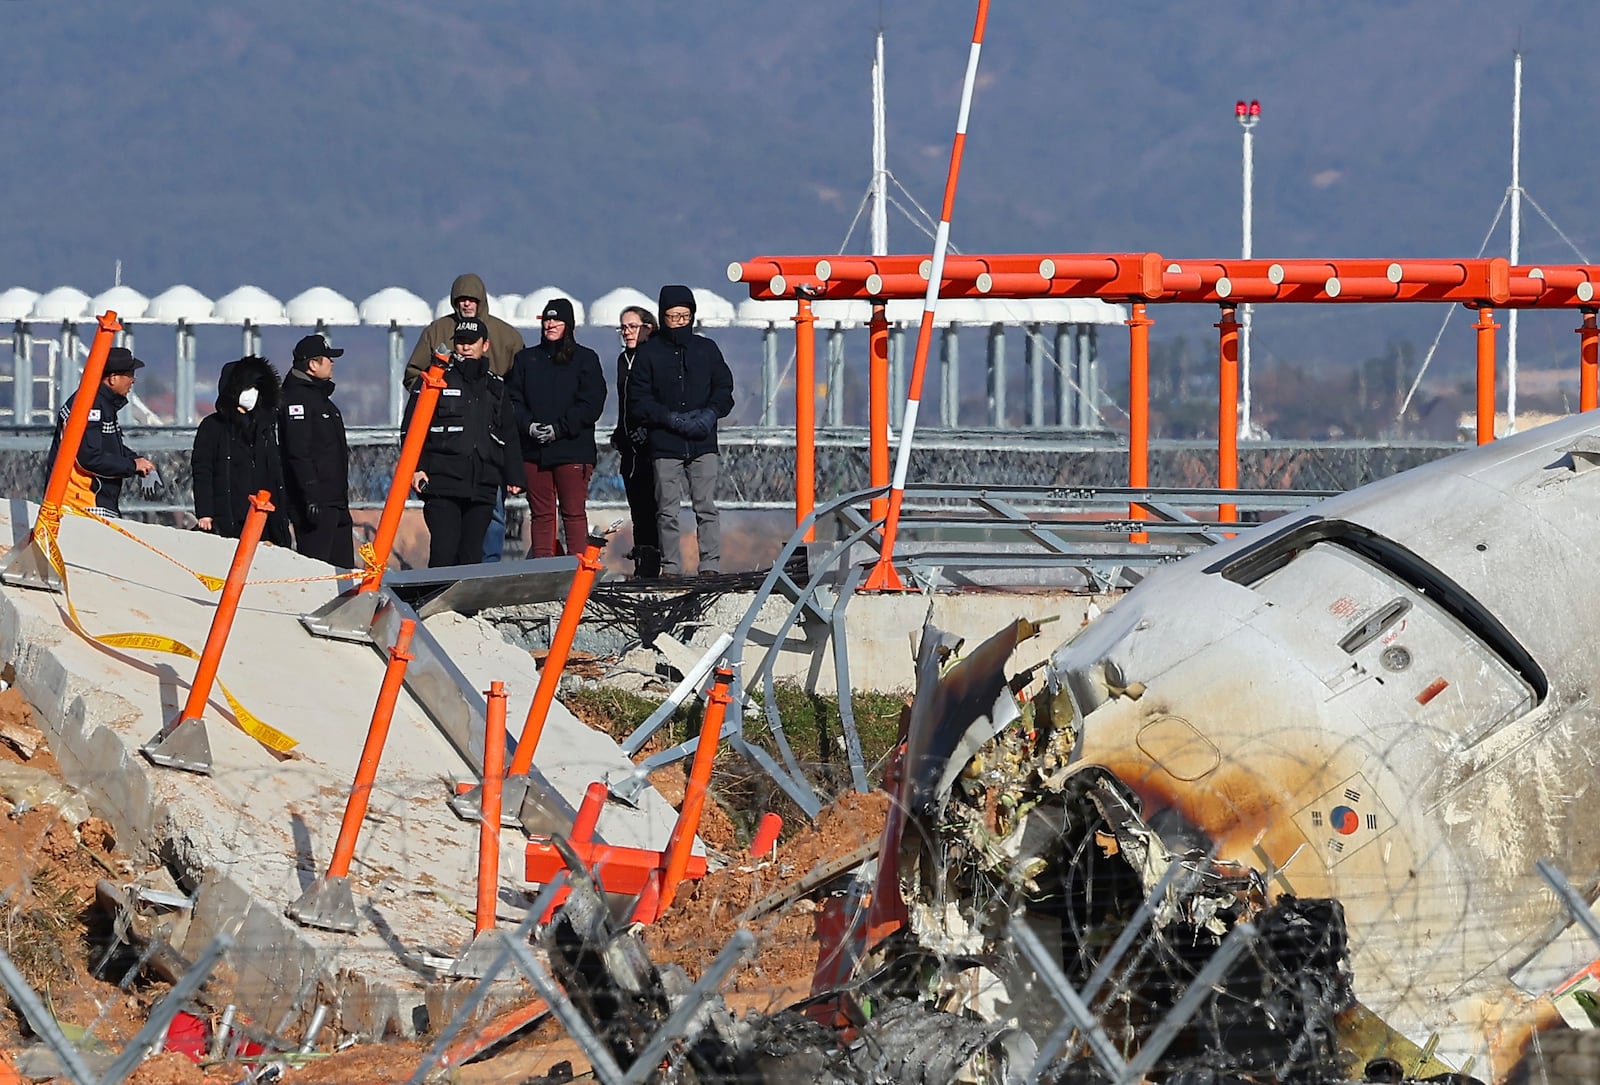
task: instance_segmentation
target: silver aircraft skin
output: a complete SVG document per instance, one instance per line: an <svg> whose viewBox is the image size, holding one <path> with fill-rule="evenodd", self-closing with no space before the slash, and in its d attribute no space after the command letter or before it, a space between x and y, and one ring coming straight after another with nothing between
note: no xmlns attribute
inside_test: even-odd
<svg viewBox="0 0 1600 1085"><path fill-rule="evenodd" d="M1200 845L1264 873L1274 893L1337 898L1346 910L1357 998L1393 1028L1454 1064L1509 1065L1540 1012L1534 1000L1599 957L1534 868L1548 858L1592 901L1600 856L1594 789L1600 758L1600 576L1600 420L1585 414L1494 442L1341 495L1157 571L1052 655L1049 680L1070 695L1076 732L1075 769L1108 769L1141 798L1144 818L1175 849Z"/></svg>

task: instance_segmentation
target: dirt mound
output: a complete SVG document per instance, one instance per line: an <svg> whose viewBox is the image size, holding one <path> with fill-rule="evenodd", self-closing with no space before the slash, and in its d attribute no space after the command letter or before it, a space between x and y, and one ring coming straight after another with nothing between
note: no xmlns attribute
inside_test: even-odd
<svg viewBox="0 0 1600 1085"><path fill-rule="evenodd" d="M732 865L682 889L672 908L645 932L646 945L657 964L676 963L696 978L741 926L757 934L756 950L735 973L732 990L750 996L746 1001L751 1008L767 1009L787 1004L808 993L817 958L814 924L815 904L802 898L765 916L740 924L737 917L753 904L788 889L826 863L879 838L891 799L882 791L865 794L849 793L821 813L817 823L781 845L775 858Z"/></svg>

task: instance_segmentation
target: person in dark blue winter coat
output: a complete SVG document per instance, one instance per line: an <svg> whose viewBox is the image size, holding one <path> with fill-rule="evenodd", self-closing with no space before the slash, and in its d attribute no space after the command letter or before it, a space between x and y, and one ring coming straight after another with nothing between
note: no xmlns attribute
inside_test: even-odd
<svg viewBox="0 0 1600 1085"><path fill-rule="evenodd" d="M692 331L697 304L689 287L667 284L658 295L661 329L639 348L628 379L626 402L630 428L645 427L649 453L654 459L662 576L682 575L683 563L679 528L680 506L687 496L696 518L700 574L720 572L720 522L715 498L719 471L718 424L734 407L732 374L715 341Z"/></svg>

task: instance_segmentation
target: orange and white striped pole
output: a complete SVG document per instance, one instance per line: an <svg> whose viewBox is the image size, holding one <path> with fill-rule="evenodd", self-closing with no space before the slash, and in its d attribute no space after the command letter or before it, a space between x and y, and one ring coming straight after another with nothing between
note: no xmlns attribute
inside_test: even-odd
<svg viewBox="0 0 1600 1085"><path fill-rule="evenodd" d="M893 555L916 421L948 246L949 229L958 182L967 126L988 11L988 0L979 0L941 210L941 218L936 231L923 313L919 330L878 561L863 584L863 590L899 591L905 589L893 567Z"/></svg>

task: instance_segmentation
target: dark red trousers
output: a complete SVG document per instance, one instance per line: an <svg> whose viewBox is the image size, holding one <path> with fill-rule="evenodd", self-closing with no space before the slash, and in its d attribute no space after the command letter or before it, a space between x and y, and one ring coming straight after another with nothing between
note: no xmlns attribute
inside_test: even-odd
<svg viewBox="0 0 1600 1085"><path fill-rule="evenodd" d="M530 511L530 546L527 558L551 557L563 553L578 555L584 552L588 531L586 508L587 493L594 466L587 464L567 464L548 468L525 462L524 467ZM561 551L556 536L557 506L567 549Z"/></svg>

